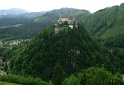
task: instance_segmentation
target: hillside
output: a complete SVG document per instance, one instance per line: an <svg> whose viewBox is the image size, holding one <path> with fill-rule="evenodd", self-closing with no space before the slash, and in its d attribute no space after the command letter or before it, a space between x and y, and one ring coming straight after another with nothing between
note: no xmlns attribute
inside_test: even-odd
<svg viewBox="0 0 124 85"><path fill-rule="evenodd" d="M19 85L21 84L17 84L5 82L0 82L1 85Z"/></svg>
<svg viewBox="0 0 124 85"><path fill-rule="evenodd" d="M26 13L15 15L12 14L0 15L0 19L7 18L27 18L31 19L41 16L47 12L29 12L31 13L27 12Z"/></svg>
<svg viewBox="0 0 124 85"><path fill-rule="evenodd" d="M88 17L84 20L83 19L84 23L83 21L85 27L86 27L88 32L92 35L97 38L98 42L103 46L105 46L110 49L112 53L113 53L117 56L121 58L122 57L124 56L124 43L123 45L124 41L124 3L119 6L107 7L109 8L102 9L94 13Z"/></svg>
<svg viewBox="0 0 124 85"><path fill-rule="evenodd" d="M4 18L0 19L0 30L1 36L0 38L9 38L13 37L18 38L24 38L22 37L28 38L32 38L36 36L41 30L55 23L60 16L64 16L66 15L70 16L68 15L74 16L78 18L85 18L91 14L89 12L85 10L81 10L69 8L61 8L63 9L54 10L44 13L45 12L35 13L28 13L14 16L12 15L8 15L6 16L2 15L3 17ZM33 19L33 17L39 16L40 13L41 15L42 16Z"/></svg>
<svg viewBox="0 0 124 85"><path fill-rule="evenodd" d="M62 9L58 9L50 11L46 13L42 16L35 19L34 21L37 22L42 22L40 23L44 22L53 23L51 24L55 23L58 18L58 17L63 16L70 16L74 17L78 20L84 19L91 14L90 12L86 10L82 10L71 8L60 8Z"/></svg>
<svg viewBox="0 0 124 85"><path fill-rule="evenodd" d="M84 19L84 24L87 29L91 34L96 36L99 37L105 38L105 37L113 35L124 34L124 14L123 16L124 12L124 4L119 5L121 6L116 6L110 7L103 9L100 10L96 12L91 15L85 20Z"/></svg>
<svg viewBox="0 0 124 85"><path fill-rule="evenodd" d="M114 63L115 61L120 60L120 58L115 56L111 53L104 47L102 47L94 41L92 39L88 34L84 28L83 26L79 25L79 27L78 28L70 29L65 28L65 30L61 30L60 32L56 34L54 31L55 26L49 27L48 29L41 31L39 35L26 46L21 49L20 50L17 54L11 60L10 66L11 73L25 75L30 75L34 77L40 77L46 81L50 81L49 80L54 78L54 75L55 75L61 76L62 82L63 78L67 77L72 74L74 74L78 72L80 72L90 67L94 66L99 67L103 66L114 73L118 71L123 71L124 69L122 68L123 64L120 64L124 62L120 62ZM61 69L59 73L56 74L54 74L54 72L56 73L57 69Z"/></svg>
<svg viewBox="0 0 124 85"><path fill-rule="evenodd" d="M36 18L40 16L41 16L47 12L43 11L41 12L34 12L26 13L18 15L18 17L19 17L32 18Z"/></svg>

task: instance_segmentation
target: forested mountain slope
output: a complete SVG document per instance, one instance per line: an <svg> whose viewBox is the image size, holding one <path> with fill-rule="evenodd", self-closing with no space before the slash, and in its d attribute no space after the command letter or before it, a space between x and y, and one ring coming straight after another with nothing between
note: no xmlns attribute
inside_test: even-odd
<svg viewBox="0 0 124 85"><path fill-rule="evenodd" d="M9 14L4 15L0 15L0 20L4 18L27 18L31 19L41 16L47 12L29 12L31 13L28 12L26 13L17 15Z"/></svg>
<svg viewBox="0 0 124 85"><path fill-rule="evenodd" d="M42 22L40 23L44 22L53 23L51 24L55 23L58 18L58 17L63 16L70 16L74 17L78 20L84 19L91 14L88 10L82 10L71 8L60 8L62 9L58 9L50 11L46 13L42 16L35 19L34 21L37 22Z"/></svg>
<svg viewBox="0 0 124 85"><path fill-rule="evenodd" d="M124 34L124 4L119 5L121 6L116 6L110 7L103 9L100 10L96 12L91 15L85 20L84 19L84 24L89 32L93 35L104 38L108 36L122 34Z"/></svg>
<svg viewBox="0 0 124 85"><path fill-rule="evenodd" d="M63 9L53 10L48 12L39 17L34 19L28 17L32 16L30 17L35 17L36 14L39 15L36 13L33 14L35 15L28 13L30 14L26 13L28 14L22 14L17 16L9 15L5 17L6 16L2 15L3 18L0 19L0 32L1 38L0 36L1 40L3 38L9 38L13 37L20 38L26 37L24 38L32 38L36 36L41 30L53 24L55 24L56 21L57 23L57 19L61 16L74 16L80 19L82 18L80 17L85 18L91 14L89 12L85 10L81 10L70 8L61 8Z"/></svg>
<svg viewBox="0 0 124 85"><path fill-rule="evenodd" d="M123 2L120 6L116 6L110 7L103 9L100 10L94 13L88 17L86 18L88 19L84 19L84 25L87 29L89 33L95 37L97 37L99 43L104 46L108 47L111 51L113 53L117 56L119 57L123 57L124 55L124 4Z"/></svg>
<svg viewBox="0 0 124 85"><path fill-rule="evenodd" d="M40 12L34 12L26 13L18 15L18 17L19 17L32 18L36 18L40 16L41 16L47 12L48 11L42 11Z"/></svg>
<svg viewBox="0 0 124 85"><path fill-rule="evenodd" d="M122 57L121 61L122 59L122 62L120 62L120 58L115 56L111 53L104 47L102 47L93 40L92 39L88 34L82 25L79 24L78 26L80 26L78 28L70 29L65 28L67 29L62 30L58 33L55 33L54 30L55 26L49 27L48 29L41 31L39 35L34 39L26 46L21 49L11 60L10 65L10 72L16 74L26 75L30 75L36 77L40 77L45 80L47 81L51 79L52 80L58 76L60 76L56 78L60 78L60 83L66 76L67 78L70 74L74 74L76 73L84 70L92 66L100 67L102 66L114 73L117 72L121 72L124 70L123 67L124 64L122 64L124 60Z"/></svg>

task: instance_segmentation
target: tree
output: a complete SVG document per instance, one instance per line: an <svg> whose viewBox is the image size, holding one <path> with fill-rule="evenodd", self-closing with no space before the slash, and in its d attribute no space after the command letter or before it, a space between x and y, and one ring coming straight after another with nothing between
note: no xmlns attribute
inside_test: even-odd
<svg viewBox="0 0 124 85"><path fill-rule="evenodd" d="M64 71L60 63L59 63L57 64L56 64L53 70L52 81L55 85L60 85L64 78Z"/></svg>
<svg viewBox="0 0 124 85"><path fill-rule="evenodd" d="M105 68L101 67L103 68L92 67L88 69L87 68L86 72L84 72L85 77L86 79L85 78L86 82L85 80L86 83L82 85L124 85L124 83L122 79L123 78L117 77L119 76L113 75L110 71L109 73L106 69L105 71Z"/></svg>

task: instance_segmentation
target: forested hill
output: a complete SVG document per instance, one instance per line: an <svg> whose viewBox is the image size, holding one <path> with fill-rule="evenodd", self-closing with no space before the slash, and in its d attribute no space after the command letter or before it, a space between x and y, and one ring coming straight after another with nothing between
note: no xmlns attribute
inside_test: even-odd
<svg viewBox="0 0 124 85"><path fill-rule="evenodd" d="M53 82L55 81L60 83L57 85L61 85L60 84L64 78L69 76L70 74L74 74L78 72L82 71L92 66L100 67L102 66L113 72L122 71L124 70L123 68L120 68L123 66L122 62L117 62L120 60L119 57L114 56L113 54L108 51L107 50L106 48L102 47L99 45L94 41L92 39L88 34L82 25L78 25L78 28L71 29L65 28L64 30L65 25L63 23L63 31L62 29L59 33L55 33L54 30L55 26L52 26L48 28L45 30L41 31L39 35L29 43L29 44L18 51L14 51L17 52L15 56L11 59L10 66L10 72L15 74L28 75L36 77L40 77L45 80L47 81L52 80ZM115 62L116 60L116 64Z"/></svg>
<svg viewBox="0 0 124 85"><path fill-rule="evenodd" d="M18 38L24 38L22 37L28 38L32 38L36 36L41 30L51 25L56 23L58 18L61 16L72 16L77 18L77 20L82 18L82 19L85 18L90 15L89 11L84 10L80 10L71 8L61 8L63 9L54 10L47 12L44 14L44 12L42 13L31 13L30 15L30 13L18 15L16 16L12 15L8 15L6 16L2 15L3 18L0 19L0 39L7 38L15 37ZM29 17L36 17L36 15L39 16L39 14L42 14L40 17L33 19Z"/></svg>
<svg viewBox="0 0 124 85"><path fill-rule="evenodd" d="M124 3L119 6L107 7L109 8L102 9L94 13L85 19L83 20L84 25L90 34L94 36L95 37L97 37L100 44L106 46L110 48L111 52L115 51L117 51L113 53L115 54L119 57L123 57L124 55Z"/></svg>
<svg viewBox="0 0 124 85"><path fill-rule="evenodd" d="M84 19L84 24L90 33L93 35L104 38L112 35L124 34L124 3L119 6L107 7L109 8L102 9L96 12L91 15L85 20Z"/></svg>
<svg viewBox="0 0 124 85"><path fill-rule="evenodd" d="M70 16L74 17L78 20L84 19L90 15L91 13L87 10L82 10L71 8L60 8L62 9L58 9L50 11L46 13L42 16L35 19L34 21L36 22L40 22L43 23L41 22L53 23L51 24L55 23L58 18L58 17L63 16Z"/></svg>
<svg viewBox="0 0 124 85"><path fill-rule="evenodd" d="M22 18L27 18L31 19L41 16L47 12L43 11L41 12L30 12L29 14L29 12L21 14L15 15L17 14L12 14L0 15L0 19L7 18L17 18L15 19Z"/></svg>

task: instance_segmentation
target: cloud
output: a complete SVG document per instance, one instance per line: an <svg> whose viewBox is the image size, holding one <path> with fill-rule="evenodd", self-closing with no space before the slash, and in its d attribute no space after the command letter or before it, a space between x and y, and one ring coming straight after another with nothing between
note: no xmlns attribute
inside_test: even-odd
<svg viewBox="0 0 124 85"><path fill-rule="evenodd" d="M45 11L54 9L58 9L63 7L67 7L74 8L82 9L91 10L89 11L94 12L100 9L102 9L109 6L118 5L123 2L124 2L123 0L0 0L0 9L16 8L21 8L31 11Z"/></svg>

